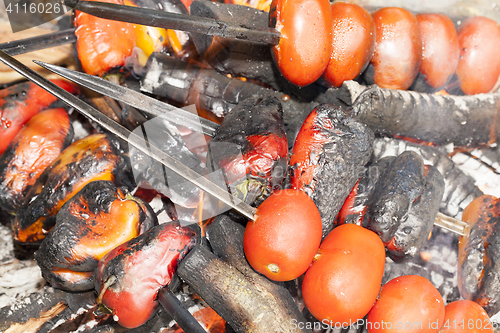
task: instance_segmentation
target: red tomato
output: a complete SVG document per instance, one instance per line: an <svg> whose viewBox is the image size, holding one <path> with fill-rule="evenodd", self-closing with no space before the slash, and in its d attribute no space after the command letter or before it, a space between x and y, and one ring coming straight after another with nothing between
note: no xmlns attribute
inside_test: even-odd
<svg viewBox="0 0 500 333"><path fill-rule="evenodd" d="M332 15L332 49L329 63L324 74L325 80L332 85L337 87L341 86L344 81L354 79L365 69L372 57L375 47L375 25L371 16L365 9L355 4L337 1L331 5Z"/></svg>
<svg viewBox="0 0 500 333"><path fill-rule="evenodd" d="M385 250L381 239L373 232L360 226L352 224L345 224L336 228L325 238L313 263L306 273L303 281L302 290L305 303L312 315L324 323L334 326L344 322L343 326L348 325L364 317L373 305L379 292L383 275L385 263Z"/></svg>
<svg viewBox="0 0 500 333"><path fill-rule="evenodd" d="M419 69L422 56L422 42L417 20L415 16L410 12L404 9L395 7L387 7L378 10L372 13L376 28L376 45L374 55L371 62L374 68L374 82L382 88L401 89L408 89L416 77Z"/></svg>
<svg viewBox="0 0 500 333"><path fill-rule="evenodd" d="M321 242L322 234L322 226L320 214L312 200L308 195L301 191L292 189L286 189L275 192L262 203L257 209L255 222L249 221L246 227L243 242L245 254L250 265L258 272L273 280L280 281L287 281L297 278L305 272L312 262Z"/></svg>
<svg viewBox="0 0 500 333"><path fill-rule="evenodd" d="M500 57L498 57L498 53L500 42L500 25L488 18L479 16L467 19L463 24L458 33L458 40L460 47L460 59L458 65L457 71L462 91L466 94L470 94L487 93L493 89L500 75Z"/></svg>
<svg viewBox="0 0 500 333"><path fill-rule="evenodd" d="M492 333L493 331L492 324L485 310L475 302L467 300L461 300L450 303L445 306L445 316L443 325L439 333L468 333L477 332Z"/></svg>
<svg viewBox="0 0 500 333"><path fill-rule="evenodd" d="M443 323L444 316L445 312L443 300L439 292L430 281L423 277L415 275L407 275L392 279L382 287L380 294L375 304L368 314L367 321L367 328L369 333L382 332L387 333L391 332L398 333L423 333L438 332Z"/></svg>
<svg viewBox="0 0 500 333"><path fill-rule="evenodd" d="M454 74L457 68L460 53L459 49L457 33L454 25L450 18L445 15L439 14L418 14L416 17L420 28L422 40L422 59L420 68L420 72L426 77L426 81L431 87L438 88L444 86L450 76Z"/></svg>
<svg viewBox="0 0 500 333"><path fill-rule="evenodd" d="M273 56L283 76L292 83L301 87L312 83L321 77L327 66L330 58L332 39L331 27L332 21L330 5L328 0L273 0L270 13L271 25L281 32L282 36L278 45L273 47Z"/></svg>

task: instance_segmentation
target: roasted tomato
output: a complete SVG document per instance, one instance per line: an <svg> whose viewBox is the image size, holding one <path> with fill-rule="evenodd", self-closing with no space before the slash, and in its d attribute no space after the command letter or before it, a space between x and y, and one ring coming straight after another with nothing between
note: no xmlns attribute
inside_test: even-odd
<svg viewBox="0 0 500 333"><path fill-rule="evenodd" d="M335 1L331 6L333 23L332 28L332 49L329 63L324 74L325 80L330 84L336 87L341 86L344 81L356 78L366 67L372 58L375 47L375 26L372 16L363 8L355 4L339 1Z"/></svg>
<svg viewBox="0 0 500 333"><path fill-rule="evenodd" d="M31 117L42 110L47 108L52 104L58 100L55 96L49 93L32 82L26 82L6 88L0 91L0 154L2 154L22 126L29 121ZM64 80L50 80L54 83L69 92L76 93L77 89L74 85Z"/></svg>
<svg viewBox="0 0 500 333"><path fill-rule="evenodd" d="M131 56L135 43L134 24L119 21L102 19L92 15L77 11L75 13L74 24L76 28L75 34L77 38L76 46L82 67L85 72L92 75L101 75L113 68L123 66L127 57ZM106 0L105 2L124 5L123 0Z"/></svg>
<svg viewBox="0 0 500 333"><path fill-rule="evenodd" d="M321 77L327 66L330 58L332 39L332 19L330 5L328 0L274 0L271 5L270 14L270 26L275 28L282 34L279 44L273 47L272 52L275 60L283 76L292 83L301 86L309 85Z"/></svg>
<svg viewBox="0 0 500 333"><path fill-rule="evenodd" d="M454 25L450 18L445 15L439 14L418 14L416 16L420 29L422 40L422 59L420 67L420 73L424 75L427 83L434 88L438 88L444 86L447 82L449 77L454 74L457 68L459 57L459 47L457 33Z"/></svg>
<svg viewBox="0 0 500 333"><path fill-rule="evenodd" d="M139 199L132 196L124 189L118 189L111 181L96 181L90 183L64 204L57 214L55 226L43 241L39 249L35 254L35 258L42 271L42 275L52 286L69 291L81 291L93 289L92 273L102 257L117 246L135 237L158 224L156 216L148 204ZM88 272L89 276L86 282L80 281L75 285L71 271L78 275L83 272Z"/></svg>
<svg viewBox="0 0 500 333"><path fill-rule="evenodd" d="M332 327L341 324L346 326L364 317L373 305L380 290L385 264L385 253L384 246L379 238L375 233L355 224L346 224L336 228L326 237L321 245L312 265L307 271L303 280L302 289L305 304L313 316L324 323L328 322Z"/></svg>
<svg viewBox="0 0 500 333"><path fill-rule="evenodd" d="M500 250L500 223L498 223L500 212L500 200L490 195L483 195L473 200L466 208L463 212L462 217L463 221L467 222L469 230L466 236L459 238L458 271L458 284L461 296L465 299L475 301L484 308L489 315L495 315L500 309L500 262L499 258Z"/></svg>
<svg viewBox="0 0 500 333"><path fill-rule="evenodd" d="M22 243L39 243L54 226L56 215L63 204L90 182L98 180L109 180L132 187L130 169L124 157L118 152L117 143L110 138L103 134L94 134L75 142L69 146L48 166L28 192L22 207L17 211L13 229L15 239Z"/></svg>
<svg viewBox="0 0 500 333"><path fill-rule="evenodd" d="M257 208L256 219L247 223L243 241L244 250L248 261L255 270L273 280L280 281L294 280L305 272L313 260L321 241L321 218L313 201L302 191L290 189L276 191Z"/></svg>
<svg viewBox="0 0 500 333"><path fill-rule="evenodd" d="M368 314L367 319L367 328L369 333L379 332L390 333L388 332L407 333L433 333L438 332L443 323L445 312L445 308L443 300L439 292L430 281L423 277L415 275L407 275L395 278L384 285L376 302Z"/></svg>
<svg viewBox="0 0 500 333"><path fill-rule="evenodd" d="M481 306L474 302L467 300L461 300L452 302L445 306L445 317L441 328L440 333L476 333L480 332L487 333L493 333L493 327L489 317L485 310Z"/></svg>
<svg viewBox="0 0 500 333"><path fill-rule="evenodd" d="M422 55L422 43L420 31L416 17L410 12L402 8L392 7L387 7L378 10L372 13L376 28L376 45L374 55L371 62L374 68L374 83L383 88L400 89L404 90L410 87L417 75L420 66Z"/></svg>
<svg viewBox="0 0 500 333"><path fill-rule="evenodd" d="M160 289L169 284L177 267L178 261L182 259L196 243L199 235L196 228L180 226L179 222L170 222L152 228L143 234L115 248L101 259L95 271L95 288L99 295L97 301L112 310L114 317L119 324L127 328L132 328L140 326L148 320L156 306L157 302L156 298Z"/></svg>
<svg viewBox="0 0 500 333"><path fill-rule="evenodd" d="M62 150L69 145L73 137L73 130L67 111L61 108L56 108L43 111L33 116L23 128L18 133L8 147L4 154L0 156L0 205L4 211L13 214L19 207L23 201L27 190L33 185L45 168L49 165L58 157Z"/></svg>
<svg viewBox="0 0 500 333"><path fill-rule="evenodd" d="M495 86L500 75L500 57L498 57L498 45L500 45L500 25L491 19L479 16L477 17L472 17L464 21L458 33L458 39L460 50L460 59L458 65L457 71L462 91L466 94L471 94L486 93L492 90Z"/></svg>
<svg viewBox="0 0 500 333"><path fill-rule="evenodd" d="M232 194L250 204L259 204L274 190L279 189L286 176L288 153L288 145L283 118L283 112L280 102L274 97L267 97L263 98L249 98L238 104L224 119L215 137L210 141L207 160L207 164L211 171L222 169L225 176L225 181Z"/></svg>

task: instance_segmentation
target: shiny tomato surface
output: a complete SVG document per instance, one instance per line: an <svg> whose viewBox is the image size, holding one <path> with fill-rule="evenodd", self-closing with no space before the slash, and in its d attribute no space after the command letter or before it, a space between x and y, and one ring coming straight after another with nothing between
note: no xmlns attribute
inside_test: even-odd
<svg viewBox="0 0 500 333"><path fill-rule="evenodd" d="M458 33L458 40L460 48L460 58L457 70L461 88L464 93L469 95L481 93L486 93L492 90L497 82L500 75L500 58L498 54L500 42L500 25L494 21L485 17L478 16L467 19L462 25Z"/></svg>
<svg viewBox="0 0 500 333"><path fill-rule="evenodd" d="M439 292L430 281L423 277L415 275L407 275L395 278L391 280L382 287L380 294L375 304L367 316L367 328L369 333L433 333L438 332L443 323L445 310L444 302Z"/></svg>
<svg viewBox="0 0 500 333"><path fill-rule="evenodd" d="M336 326L352 323L364 317L373 305L380 290L385 264L385 250L382 241L374 232L353 224L345 224L332 230L322 243L313 263L306 273L303 281L302 290L305 303L312 315L324 323Z"/></svg>
<svg viewBox="0 0 500 333"><path fill-rule="evenodd" d="M417 75L420 67L422 52L422 43L420 31L416 17L410 12L402 8L392 7L388 7L377 10L372 14L376 28L376 45L374 55L371 62L374 68L374 83L383 88L399 89L404 90L410 87Z"/></svg>
<svg viewBox="0 0 500 333"><path fill-rule="evenodd" d="M447 304L445 307L445 316L443 324L439 333L471 333L476 332L489 333L493 333L493 325L486 311L479 305L473 301L465 300L460 300Z"/></svg>
<svg viewBox="0 0 500 333"><path fill-rule="evenodd" d="M332 22L330 4L328 0L274 0L271 5L270 17L271 21L271 27L275 27L282 34L279 44L273 47L273 56L283 76L292 83L301 86L309 85L321 77L329 62L331 50L332 38L331 28Z"/></svg>
<svg viewBox="0 0 500 333"><path fill-rule="evenodd" d="M336 87L341 86L344 81L356 78L366 67L372 58L375 47L375 25L371 16L365 9L355 4L341 1L336 1L331 5L332 15L332 49L329 63L324 74L325 80L330 84Z"/></svg>
<svg viewBox="0 0 500 333"><path fill-rule="evenodd" d="M420 68L420 72L424 75L428 84L434 88L438 88L445 85L449 77L455 73L458 65L459 55L459 47L457 33L454 25L450 18L445 15L439 14L418 14L416 16L422 36L422 60Z"/></svg>
<svg viewBox="0 0 500 333"><path fill-rule="evenodd" d="M245 254L250 265L258 272L273 280L280 281L286 281L294 279L303 274L311 264L320 244L322 236L322 227L320 214L312 200L308 195L299 190L287 189L275 192L258 207L255 221L248 221L243 240Z"/></svg>

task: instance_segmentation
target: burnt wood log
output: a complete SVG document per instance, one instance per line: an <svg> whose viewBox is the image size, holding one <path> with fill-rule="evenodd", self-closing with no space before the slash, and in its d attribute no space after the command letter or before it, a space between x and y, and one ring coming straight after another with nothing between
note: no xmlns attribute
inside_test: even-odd
<svg viewBox="0 0 500 333"><path fill-rule="evenodd" d="M246 261L243 250L243 240L244 227L231 220L228 216L223 215L215 219L208 231L209 238L213 248L223 259L214 254L205 246L195 247L178 266L177 274L185 281L237 332L311 332L304 328L305 320L286 288L265 278L254 271Z"/></svg>

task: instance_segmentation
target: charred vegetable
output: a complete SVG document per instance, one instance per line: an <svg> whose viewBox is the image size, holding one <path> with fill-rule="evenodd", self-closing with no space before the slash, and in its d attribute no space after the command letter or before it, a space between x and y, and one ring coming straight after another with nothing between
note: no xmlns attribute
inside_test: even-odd
<svg viewBox="0 0 500 333"><path fill-rule="evenodd" d="M4 154L0 156L0 205L4 211L10 214L14 214L21 204L27 191L35 182L48 165L59 156L62 150L69 145L73 137L73 128L70 121L69 116L65 110L61 108L51 109L39 113L32 117L28 122L18 133L10 144Z"/></svg>
<svg viewBox="0 0 500 333"><path fill-rule="evenodd" d="M41 175L27 194L23 205L17 212L13 228L14 232L14 238L21 243L37 243L44 239L46 235L54 226L56 215L60 208L89 182L99 180L108 180L131 187L128 162L118 151L117 143L110 138L103 134L94 134L75 142L63 151Z"/></svg>
<svg viewBox="0 0 500 333"><path fill-rule="evenodd" d="M29 121L32 116L56 102L57 98L44 90L35 84L30 82L24 82L7 88L0 91L0 154L3 153L22 126ZM62 80L52 80L52 82L72 93L77 92L77 88L69 82Z"/></svg>
<svg viewBox="0 0 500 333"><path fill-rule="evenodd" d="M499 239L500 231L499 217L500 211L500 200L490 195L485 195L475 199L464 211L463 216L463 220L469 223L469 232L466 236L459 239L459 255L458 278L460 293L464 299L473 300L482 306L490 316L496 314L500 309L500 260L499 256L500 252L500 243Z"/></svg>
<svg viewBox="0 0 500 333"><path fill-rule="evenodd" d="M272 281L254 271L250 266L245 258L243 247L244 227L234 221L228 215L220 215L214 219L207 232L214 254L205 246L198 246L180 263L177 274L184 280L215 310L219 313L236 332L273 332L277 331L306 333L311 331L305 328L305 320L287 289L282 285Z"/></svg>
<svg viewBox="0 0 500 333"><path fill-rule="evenodd" d="M143 234L117 247L102 258L95 271L95 288L99 295L98 302L111 309L115 318L124 327L131 328L140 326L151 316L157 304L156 297L159 290L170 283L178 263L197 242L198 233L191 227L181 226L179 222L170 222L152 228Z"/></svg>
<svg viewBox="0 0 500 333"><path fill-rule="evenodd" d="M262 202L272 191L278 189L286 176L288 152L288 145L282 115L283 111L280 103L275 97L266 97L262 98L250 98L240 103L225 117L217 134L209 143L209 161L206 162L211 170L223 169L226 183L233 194L250 204Z"/></svg>
<svg viewBox="0 0 500 333"><path fill-rule="evenodd" d="M132 196L124 190L118 188L110 181L96 181L90 183L64 204L57 214L54 228L42 242L39 249L36 253L35 257L44 277L52 286L69 291L81 291L93 289L93 281L92 274L100 259L107 253L119 245L145 232L157 223L156 216L148 204ZM88 278L83 280L76 278L84 273L88 273Z"/></svg>
<svg viewBox="0 0 500 333"><path fill-rule="evenodd" d="M444 190L444 181L442 175L433 167L425 167L421 158L415 152L404 152L393 160L380 177L375 187L375 191L368 202L367 216L368 220L367 227L378 234L386 246L391 257L397 261L416 254L421 244L428 236L432 228Z"/></svg>
<svg viewBox="0 0 500 333"><path fill-rule="evenodd" d="M482 94L471 96L446 96L380 88L375 86L368 87L362 86L353 81L348 81L337 91L332 90L325 96L331 103L352 106L352 115L357 117L371 128L375 133L400 136L412 138L441 145L452 143L457 146L467 146L471 147L496 142L500 136L499 126L496 120L498 116L500 99L500 93Z"/></svg>
<svg viewBox="0 0 500 333"><path fill-rule="evenodd" d="M304 123L296 139L290 160L291 174L291 184L293 188L305 191L313 200L320 211L323 227L323 238L333 229L337 215L347 197L363 172L372 152L372 147L374 135L366 126L353 118L347 116L343 108L325 104L319 106L313 110Z"/></svg>

